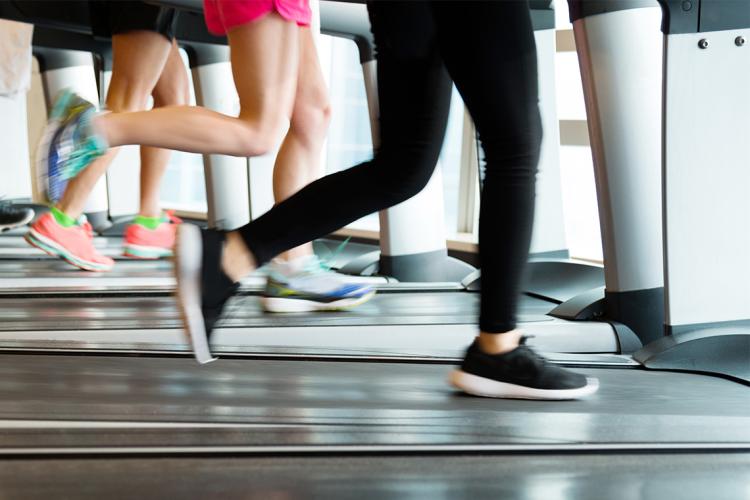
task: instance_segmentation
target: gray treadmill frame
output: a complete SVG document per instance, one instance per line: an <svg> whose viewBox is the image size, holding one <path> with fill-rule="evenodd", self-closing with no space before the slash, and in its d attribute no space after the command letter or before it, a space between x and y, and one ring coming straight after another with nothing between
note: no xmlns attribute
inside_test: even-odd
<svg viewBox="0 0 750 500"><path fill-rule="evenodd" d="M661 124L659 151L643 158L646 163L660 159L659 173L662 190L658 202L662 205L663 249L658 255L651 248L649 262L664 262L665 287L647 288L597 297L601 304L600 311L628 323L647 345L634 354L634 358L648 368L692 371L724 375L750 384L750 301L742 314L736 298L730 307L714 285L699 294L698 289L707 285L693 279L697 255L701 263L711 262L713 252L702 236L695 237L686 228L728 218L739 228L750 209L746 199L733 198L735 209L732 213L717 212L715 198L700 195L704 187L691 178L690 164L695 161L673 153L691 151L694 157L707 158L715 143L705 139L721 131L743 129L729 118L718 124L707 111L727 104L708 92L701 93L709 105L697 106L682 89L686 78L691 78L694 85L737 81L738 72L745 68L750 54L737 39L750 35L750 3L660 0L665 49L660 72L665 84L653 87L662 90L663 105L658 108L663 114L655 123ZM657 6L640 0L607 2L587 0L569 0L579 49L588 109L598 110L602 96L592 88L592 71L587 18L606 15L613 19L625 11ZM735 293L750 280L750 268L745 255L731 254L713 263L710 272L727 283L736 283L727 293ZM606 150L604 142L624 139L601 134L596 115L589 121L596 168L604 172L603 178L621 175L629 166L605 162L596 152ZM716 62L712 72L697 74L690 70L698 57L716 57L697 42L708 37L723 40L721 52L736 55ZM731 159L726 164L738 164L736 156L750 160L743 147L748 137L730 133L723 136ZM624 229L631 233L631 239L616 238L612 249L621 248L621 253L609 253L605 244L605 262L628 254L628 246L638 236L638 224L649 223L642 221ZM686 319L695 316L695 308L678 307L676 302L689 303L691 295L700 295L704 321L698 323ZM743 183L742 170L728 168L726 182ZM673 53L670 43L679 44L689 35L691 49ZM729 106L745 106L750 112L750 99L744 93ZM595 303L580 296L580 311L596 309ZM693 136L677 129L687 120L693 128ZM746 235L740 230L736 244L749 251L750 245L740 243ZM642 180L622 183L621 189L644 184ZM639 72L651 74L655 68L639 68ZM738 116L726 108L724 117ZM684 110L678 119L675 110ZM650 47L651 51L660 51L661 47ZM600 203L608 201L600 193ZM637 50L623 44L626 50ZM692 209L684 210L686 202ZM607 288L611 285L608 273ZM637 25L630 32L637 33Z"/></svg>
<svg viewBox="0 0 750 500"><path fill-rule="evenodd" d="M665 246L664 259L666 292L665 309L665 337L643 348L633 357L649 368L690 370L724 375L750 383L750 265L747 256L750 251L750 171L746 168L750 158L750 148L744 122L750 113L750 97L744 84L750 77L750 49L744 41L750 37L750 2L695 0L690 8L673 0L660 0L664 14L664 119L662 124L664 209L663 218ZM708 182L701 175L709 163L713 171L712 181ZM687 79L700 97L700 103L684 86ZM722 144L716 151L717 140Z"/></svg>

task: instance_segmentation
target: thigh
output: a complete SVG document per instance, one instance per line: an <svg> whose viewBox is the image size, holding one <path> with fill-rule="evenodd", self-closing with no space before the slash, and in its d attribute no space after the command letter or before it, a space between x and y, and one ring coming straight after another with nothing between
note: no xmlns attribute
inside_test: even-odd
<svg viewBox="0 0 750 500"><path fill-rule="evenodd" d="M172 42L156 32L148 31L131 31L115 35L112 39L113 55L113 68L109 94L112 95L124 92L137 92L141 101L139 108L145 107L148 98L160 77L171 52ZM121 94L118 98L122 98Z"/></svg>
<svg viewBox="0 0 750 500"><path fill-rule="evenodd" d="M449 72L464 100L481 136L503 136L512 141L538 132L538 92L536 50L527 2L522 0L505 0L501 2L479 1L441 1L431 2L437 30L441 53Z"/></svg>
<svg viewBox="0 0 750 500"><path fill-rule="evenodd" d="M379 156L393 155L397 161L378 162L386 168L390 165L412 165L416 168L434 168L438 158L446 128L450 101L451 83L440 56L429 6L423 2L402 1L370 2L368 6L377 54L377 74L381 140Z"/></svg>
<svg viewBox="0 0 750 500"><path fill-rule="evenodd" d="M300 28L300 39L299 66L294 105L291 119L293 127L295 123L295 118L304 116L305 112L311 108L318 109L326 109L329 105L328 91L322 71L312 33L309 28ZM300 119L301 124L305 123Z"/></svg>
<svg viewBox="0 0 750 500"><path fill-rule="evenodd" d="M252 122L273 123L274 127L279 118L287 118L291 115L298 78L299 62L299 27L296 23L287 21L274 12L259 19L236 27L228 32L231 54L232 71L241 106L240 118Z"/></svg>

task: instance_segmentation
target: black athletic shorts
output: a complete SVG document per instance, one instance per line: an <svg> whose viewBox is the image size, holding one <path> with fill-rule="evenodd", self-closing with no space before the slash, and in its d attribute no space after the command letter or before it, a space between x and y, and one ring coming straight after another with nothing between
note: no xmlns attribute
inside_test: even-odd
<svg viewBox="0 0 750 500"><path fill-rule="evenodd" d="M137 1L111 0L113 1L99 0L90 2L92 21L95 35L110 37L114 35L139 30L149 31L159 33L171 41L175 35L175 25L177 17L177 11L172 8L162 7Z"/></svg>

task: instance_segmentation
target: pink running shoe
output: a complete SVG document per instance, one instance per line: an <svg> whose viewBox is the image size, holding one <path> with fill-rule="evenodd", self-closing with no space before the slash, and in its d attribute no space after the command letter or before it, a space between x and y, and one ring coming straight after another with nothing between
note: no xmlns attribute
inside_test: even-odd
<svg viewBox="0 0 750 500"><path fill-rule="evenodd" d="M154 230L137 223L133 223L128 226L126 230L124 239L125 241L123 254L128 257L140 259L157 259L172 256L175 240L176 228L178 224L182 223L182 220L175 216L171 212L167 212L163 221Z"/></svg>
<svg viewBox="0 0 750 500"><path fill-rule="evenodd" d="M59 257L76 267L89 271L110 271L114 265L114 260L99 253L93 245L93 231L90 224L86 222L68 227L62 227L51 213L46 213L35 222L25 236L25 240L31 245L40 249L50 255Z"/></svg>

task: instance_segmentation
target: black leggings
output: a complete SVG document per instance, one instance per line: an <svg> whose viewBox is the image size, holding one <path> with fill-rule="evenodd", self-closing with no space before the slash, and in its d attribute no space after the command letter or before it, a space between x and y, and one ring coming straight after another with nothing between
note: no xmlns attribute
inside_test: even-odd
<svg viewBox="0 0 750 500"><path fill-rule="evenodd" d="M534 38L527 1L378 1L368 4L377 53L381 144L373 160L317 180L239 231L260 265L279 253L327 234L366 215L405 201L422 190L432 175L438 159L446 129L453 79L476 125L486 159L481 205L479 240L482 281L480 328L484 332L501 333L514 329L521 276L528 255L533 217L535 181L542 132L538 106L537 64Z"/></svg>

